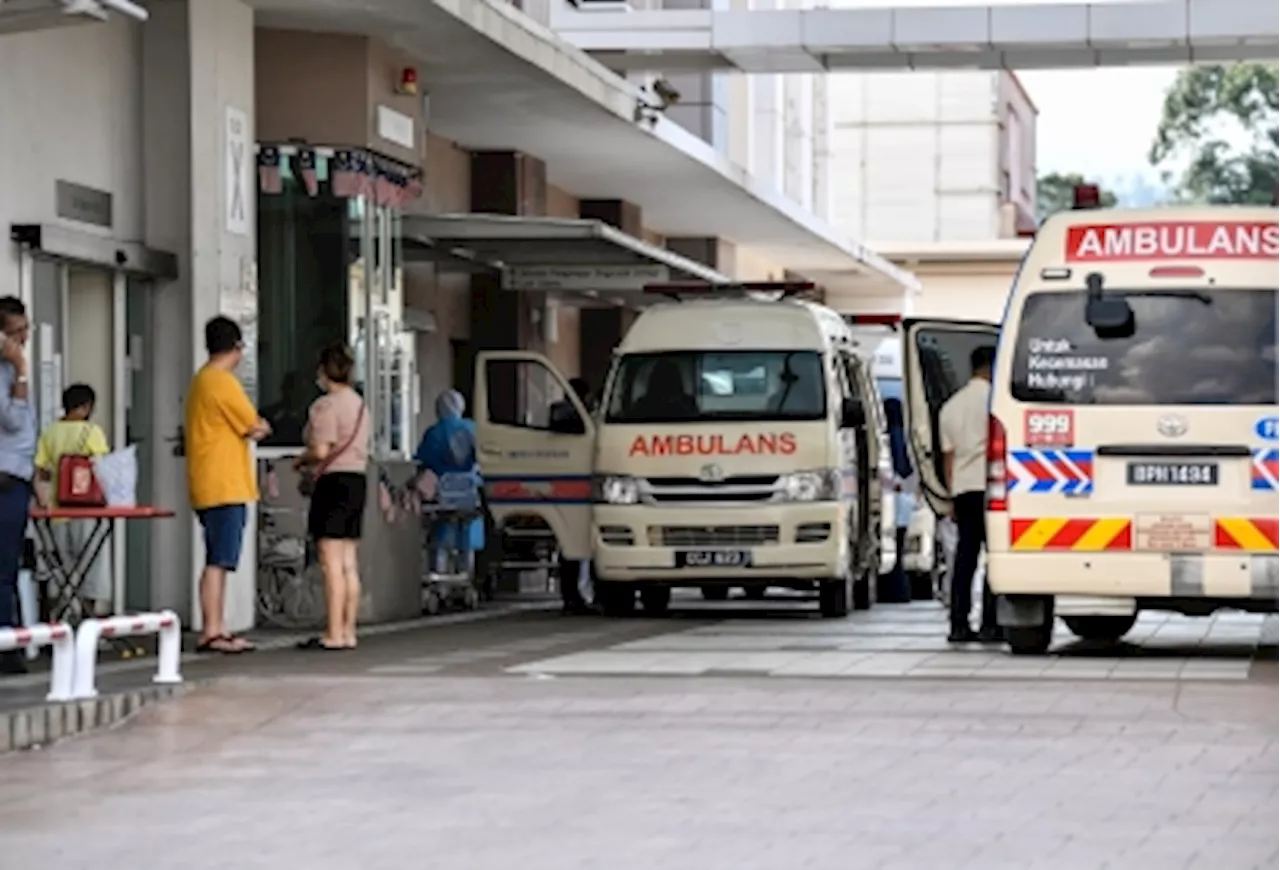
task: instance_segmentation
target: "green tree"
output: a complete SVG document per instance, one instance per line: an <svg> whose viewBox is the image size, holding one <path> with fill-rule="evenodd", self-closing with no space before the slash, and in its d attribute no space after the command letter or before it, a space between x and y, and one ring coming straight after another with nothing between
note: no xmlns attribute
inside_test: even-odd
<svg viewBox="0 0 1280 870"><path fill-rule="evenodd" d="M1072 208L1074 189L1079 186L1091 183L1078 173L1063 174L1059 173L1050 173L1040 177L1037 181L1037 213L1040 220L1056 212ZM1103 207L1112 207L1116 205L1117 199L1113 192L1100 187L1100 202Z"/></svg>
<svg viewBox="0 0 1280 870"><path fill-rule="evenodd" d="M1277 63L1240 63L1231 65L1199 65L1181 71L1165 95L1162 118L1149 154L1151 165L1163 168L1166 179L1174 184L1177 196L1184 201L1220 204L1270 204L1276 198L1280 133L1278 126Z"/></svg>

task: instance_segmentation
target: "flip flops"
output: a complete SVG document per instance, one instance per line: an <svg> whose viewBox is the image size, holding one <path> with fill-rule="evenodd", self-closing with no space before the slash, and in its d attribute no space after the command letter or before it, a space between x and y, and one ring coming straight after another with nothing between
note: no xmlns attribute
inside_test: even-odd
<svg viewBox="0 0 1280 870"><path fill-rule="evenodd" d="M204 640L199 642L195 648L197 653L215 653L227 655L234 655L252 652L256 650L255 646L233 635L226 634Z"/></svg>
<svg viewBox="0 0 1280 870"><path fill-rule="evenodd" d="M299 650L336 652L343 651L348 651L352 647L342 646L331 646L325 643L322 638L318 636L314 636L298 643L297 647Z"/></svg>

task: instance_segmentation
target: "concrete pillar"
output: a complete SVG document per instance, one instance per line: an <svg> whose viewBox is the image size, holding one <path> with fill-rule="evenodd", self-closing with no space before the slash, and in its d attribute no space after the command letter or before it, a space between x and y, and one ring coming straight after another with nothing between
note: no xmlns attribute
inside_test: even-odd
<svg viewBox="0 0 1280 870"><path fill-rule="evenodd" d="M472 155L471 176L471 210L476 213L540 216L546 213L546 179L545 164L536 158L515 152L477 152ZM545 294L504 291L498 275L480 274L471 278L471 353L481 350L542 349L541 334L532 328L530 312L537 306L545 306ZM513 382L508 390L503 390L497 395L515 402L519 393ZM460 361L465 371L472 368L466 361ZM470 388L465 391L470 406Z"/></svg>
<svg viewBox="0 0 1280 870"><path fill-rule="evenodd" d="M203 361L203 323L222 312L250 326L256 320L254 136L253 9L238 0L162 0L149 5L151 16L143 31L142 66L146 245L179 254L179 279L155 291L151 359L159 362L149 374L155 380L153 438L156 445L153 473L157 503L178 509L178 517L151 535L152 606L176 608L188 626L200 627L194 587L204 553L195 536L196 524L188 509L184 459L173 454L183 417L183 403L190 376ZM251 518L239 570L228 578L227 601L228 629L238 632L253 626L255 606L255 524ZM252 390L255 359L252 329L245 331L250 344L243 378Z"/></svg>
<svg viewBox="0 0 1280 870"><path fill-rule="evenodd" d="M733 276L736 272L736 262L735 249L732 243L716 237L666 237L666 246L669 250L728 275Z"/></svg>

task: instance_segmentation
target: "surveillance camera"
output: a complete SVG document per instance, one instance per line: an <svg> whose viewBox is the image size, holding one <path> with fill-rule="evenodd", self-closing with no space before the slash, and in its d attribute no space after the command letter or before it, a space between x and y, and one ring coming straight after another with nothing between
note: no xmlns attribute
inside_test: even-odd
<svg viewBox="0 0 1280 870"><path fill-rule="evenodd" d="M664 78L657 78L652 85L652 89L661 102L661 108L666 108L679 102L681 95L679 91L668 81Z"/></svg>

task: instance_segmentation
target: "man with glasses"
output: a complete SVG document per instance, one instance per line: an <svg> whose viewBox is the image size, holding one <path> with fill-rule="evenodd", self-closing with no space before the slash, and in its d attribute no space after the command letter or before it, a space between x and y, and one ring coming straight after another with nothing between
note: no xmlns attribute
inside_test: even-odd
<svg viewBox="0 0 1280 870"><path fill-rule="evenodd" d="M17 581L24 549L31 501L37 431L34 409L29 399L28 369L25 349L29 334L29 324L24 304L15 296L0 297L0 329L3 333L3 345L0 349L0 628L18 627ZM27 668L21 650L0 653L0 674L26 673Z"/></svg>
<svg viewBox="0 0 1280 870"><path fill-rule="evenodd" d="M194 375L186 400L185 446L190 500L204 532L205 563L198 586L203 629L196 650L231 654L253 650L251 643L226 631L224 606L226 574L238 569L250 504L257 501L259 496L249 442L263 440L272 430L252 404L234 373L243 358L244 348L241 328L227 317L213 317L204 327L208 362Z"/></svg>

